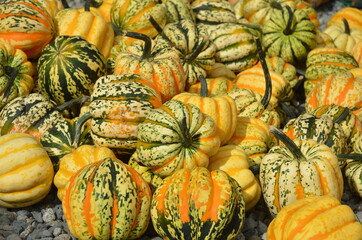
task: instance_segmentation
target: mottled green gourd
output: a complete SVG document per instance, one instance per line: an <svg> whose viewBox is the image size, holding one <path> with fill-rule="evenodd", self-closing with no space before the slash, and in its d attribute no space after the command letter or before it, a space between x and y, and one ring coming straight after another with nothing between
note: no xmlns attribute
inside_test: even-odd
<svg viewBox="0 0 362 240"><path fill-rule="evenodd" d="M61 104L72 99L86 95L88 96L92 93L94 84L97 79L106 74L106 60L98 48L81 37L75 36L60 35L51 43L46 46L42 52L42 54L38 61L38 80L39 90L57 103Z"/></svg>

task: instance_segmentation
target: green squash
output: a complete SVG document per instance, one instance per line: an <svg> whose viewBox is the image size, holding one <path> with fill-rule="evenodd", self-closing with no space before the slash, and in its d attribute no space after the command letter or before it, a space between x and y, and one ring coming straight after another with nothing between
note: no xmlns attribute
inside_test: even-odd
<svg viewBox="0 0 362 240"><path fill-rule="evenodd" d="M190 2L187 0L164 0L163 3L166 9L166 23L178 22L184 19L190 20L194 22L196 21L195 13L192 10Z"/></svg>
<svg viewBox="0 0 362 240"><path fill-rule="evenodd" d="M106 74L106 60L98 48L81 37L77 36L70 36L63 35L56 37L54 41L46 46L42 52L42 54L38 61L38 84L39 90L57 103L61 104L72 99L80 97L85 95L89 96L92 92L95 81L100 77Z"/></svg>
<svg viewBox="0 0 362 240"><path fill-rule="evenodd" d="M191 5L193 11L196 17L196 21L198 24L213 25L221 23L236 23L237 21L236 14L234 9L231 4L227 1L199 0L201 1L194 1Z"/></svg>

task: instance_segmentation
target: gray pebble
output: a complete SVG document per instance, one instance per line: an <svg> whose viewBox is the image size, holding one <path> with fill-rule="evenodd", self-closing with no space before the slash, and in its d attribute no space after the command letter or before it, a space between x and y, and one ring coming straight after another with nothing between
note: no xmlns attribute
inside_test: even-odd
<svg viewBox="0 0 362 240"><path fill-rule="evenodd" d="M52 208L46 208L43 214L42 218L45 223L48 223L55 220L56 218L56 217Z"/></svg>
<svg viewBox="0 0 362 240"><path fill-rule="evenodd" d="M25 221L19 221L17 220L12 223L14 228L13 231L14 233L19 234L23 231L25 230L25 229L28 225L29 224Z"/></svg>
<svg viewBox="0 0 362 240"><path fill-rule="evenodd" d="M54 211L57 219L61 219L63 215L62 205L60 204L59 204L54 207L53 208Z"/></svg>
<svg viewBox="0 0 362 240"><path fill-rule="evenodd" d="M28 225L23 232L20 233L20 237L23 239L25 239L34 229L34 227L32 225Z"/></svg>
<svg viewBox="0 0 362 240"><path fill-rule="evenodd" d="M32 211L31 213L33 217L38 223L42 223L43 221L41 212Z"/></svg>
<svg viewBox="0 0 362 240"><path fill-rule="evenodd" d="M0 230L7 231L13 231L14 227L11 225L0 225Z"/></svg>
<svg viewBox="0 0 362 240"><path fill-rule="evenodd" d="M0 236L3 236L5 238L14 233L12 231L4 230L0 230Z"/></svg>
<svg viewBox="0 0 362 240"><path fill-rule="evenodd" d="M2 215L0 217L0 223L3 225L8 225L12 222L11 221L6 215L6 214Z"/></svg>
<svg viewBox="0 0 362 240"><path fill-rule="evenodd" d="M268 226L264 223L261 221L259 221L258 224L257 229L259 233L265 233L267 230Z"/></svg>
<svg viewBox="0 0 362 240"><path fill-rule="evenodd" d="M256 221L252 218L246 218L244 223L243 230L244 231L248 231L249 229L253 229L257 227L258 224L257 221Z"/></svg>
<svg viewBox="0 0 362 240"><path fill-rule="evenodd" d="M1 207L0 208L0 215L3 214L4 214L8 211L7 208Z"/></svg>
<svg viewBox="0 0 362 240"><path fill-rule="evenodd" d="M62 228L58 227L54 228L53 232L53 236L59 236L62 232Z"/></svg>
<svg viewBox="0 0 362 240"><path fill-rule="evenodd" d="M42 230L36 229L34 229L28 236L26 239L29 240L33 240L41 238L41 236L40 238Z"/></svg>
<svg viewBox="0 0 362 240"><path fill-rule="evenodd" d="M5 239L10 240L21 240L20 236L17 234L12 234L10 235Z"/></svg>
<svg viewBox="0 0 362 240"><path fill-rule="evenodd" d="M67 234L66 234L62 234L60 235L55 237L54 240L69 240L73 238L69 235Z"/></svg>
<svg viewBox="0 0 362 240"><path fill-rule="evenodd" d="M52 237L53 236L51 231L47 230L43 230L42 232L41 230L40 237L43 238Z"/></svg>

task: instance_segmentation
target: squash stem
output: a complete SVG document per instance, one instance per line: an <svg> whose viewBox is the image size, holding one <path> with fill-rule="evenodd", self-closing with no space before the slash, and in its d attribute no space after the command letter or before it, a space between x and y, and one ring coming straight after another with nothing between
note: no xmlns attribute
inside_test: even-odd
<svg viewBox="0 0 362 240"><path fill-rule="evenodd" d="M285 102L281 101L278 102L280 103L278 103L281 108L287 115L290 119L296 118L297 116L295 112L293 111L292 110Z"/></svg>
<svg viewBox="0 0 362 240"><path fill-rule="evenodd" d="M182 146L185 148L189 148L192 144L192 137L187 126L186 117L187 116L184 116L181 123L180 127L182 134Z"/></svg>
<svg viewBox="0 0 362 240"><path fill-rule="evenodd" d="M11 89L14 85L14 83L19 71L17 70L19 69L9 66L5 66L5 74L9 76L9 80L6 86L2 100L2 102L7 102L10 94L11 93Z"/></svg>
<svg viewBox="0 0 362 240"><path fill-rule="evenodd" d="M125 31L125 36L138 39L144 41L144 46L143 53L141 57L141 59L146 59L150 57L151 55L152 41L150 37L146 35L141 33Z"/></svg>
<svg viewBox="0 0 362 240"><path fill-rule="evenodd" d="M344 18L342 18L342 19L344 26L344 33L350 35L350 29L348 21Z"/></svg>
<svg viewBox="0 0 362 240"><path fill-rule="evenodd" d="M340 115L336 118L337 119L333 121L336 123L340 123L344 120L345 120L348 115L349 115L350 111L348 107L346 107L341 114L342 115Z"/></svg>
<svg viewBox="0 0 362 240"><path fill-rule="evenodd" d="M91 0L87 0L85 1L84 10L89 12L90 10Z"/></svg>
<svg viewBox="0 0 362 240"><path fill-rule="evenodd" d="M342 159L350 159L357 160L362 162L362 154L360 153L349 153L347 154L337 154L337 158Z"/></svg>
<svg viewBox="0 0 362 240"><path fill-rule="evenodd" d="M264 107L264 109L266 109L270 101L272 92L272 83L270 73L267 64L265 60L265 54L262 48L262 46L261 42L259 38L256 38L257 49L258 57L262 67L264 74L266 82L265 91L264 95L261 101L261 103Z"/></svg>
<svg viewBox="0 0 362 240"><path fill-rule="evenodd" d="M147 14L146 17L151 23L152 25L157 31L168 43L170 47L174 47L174 45L170 39L163 33L163 29L161 27L158 23L151 15Z"/></svg>
<svg viewBox="0 0 362 240"><path fill-rule="evenodd" d="M203 40L192 53L192 54L185 57L184 62L190 62L194 61L204 48L206 44L206 42L207 41Z"/></svg>
<svg viewBox="0 0 362 240"><path fill-rule="evenodd" d="M75 127L75 136L72 145L73 147L77 148L79 147L80 139L80 138L82 134L82 128L87 121L92 118L92 116L90 112L86 112L86 113L82 115L76 120Z"/></svg>
<svg viewBox="0 0 362 240"><path fill-rule="evenodd" d="M81 96L83 97L79 97L68 101L58 106L53 110L55 110L60 112L73 106L76 104L84 104L82 103L90 101L90 96Z"/></svg>
<svg viewBox="0 0 362 240"><path fill-rule="evenodd" d="M203 97L207 97L208 95L208 89L207 82L204 76L202 75L199 76L199 77L201 85L200 96Z"/></svg>
<svg viewBox="0 0 362 240"><path fill-rule="evenodd" d="M69 4L68 4L67 0L61 0L63 7L64 8L70 8Z"/></svg>
<svg viewBox="0 0 362 240"><path fill-rule="evenodd" d="M269 128L271 133L279 140L284 143L285 147L286 146L296 159L301 160L306 160L305 156L304 155L301 151L299 147L296 145L294 141L290 139L287 135L280 130L273 126L270 126Z"/></svg>
<svg viewBox="0 0 362 240"><path fill-rule="evenodd" d="M291 28L291 27L293 20L294 15L292 9L287 5L285 6L288 12L288 16L289 14L287 25L283 32L286 35L291 35L293 32Z"/></svg>

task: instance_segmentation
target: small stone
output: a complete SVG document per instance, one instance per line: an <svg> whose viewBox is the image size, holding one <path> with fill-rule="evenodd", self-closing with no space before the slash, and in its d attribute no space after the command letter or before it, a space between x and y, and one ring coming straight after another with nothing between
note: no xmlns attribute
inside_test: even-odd
<svg viewBox="0 0 362 240"><path fill-rule="evenodd" d="M0 225L0 230L9 231L13 231L14 227L11 225Z"/></svg>
<svg viewBox="0 0 362 240"><path fill-rule="evenodd" d="M42 232L41 230L40 237L43 238L52 237L53 236L51 231L47 230L43 230Z"/></svg>
<svg viewBox="0 0 362 240"><path fill-rule="evenodd" d="M0 221L2 225L9 225L11 222L9 218L4 214L5 215L1 215L0 217Z"/></svg>
<svg viewBox="0 0 362 240"><path fill-rule="evenodd" d="M37 229L35 229L28 235L27 240L31 240L40 239L41 230Z"/></svg>
<svg viewBox="0 0 362 240"><path fill-rule="evenodd" d="M43 221L42 217L41 212L38 212L35 211L31 212L31 213L33 217L38 223L42 223Z"/></svg>
<svg viewBox="0 0 362 240"><path fill-rule="evenodd" d="M356 220L358 221L362 221L362 211L358 212L356 214Z"/></svg>
<svg viewBox="0 0 362 240"><path fill-rule="evenodd" d="M53 209L55 213L57 219L62 219L63 214L62 205L56 205Z"/></svg>
<svg viewBox="0 0 362 240"><path fill-rule="evenodd" d="M32 225L28 225L23 232L20 233L20 237L23 239L25 239L34 229L34 227Z"/></svg>
<svg viewBox="0 0 362 240"><path fill-rule="evenodd" d="M261 221L259 221L258 224L257 229L259 233L265 233L267 230L268 226L264 223Z"/></svg>
<svg viewBox="0 0 362 240"><path fill-rule="evenodd" d="M55 237L54 240L68 240L72 239L70 235L66 234L62 234L60 235Z"/></svg>
<svg viewBox="0 0 362 240"><path fill-rule="evenodd" d="M53 232L53 236L55 236L55 237L60 235L62 232L62 228L58 227L54 228Z"/></svg>
<svg viewBox="0 0 362 240"><path fill-rule="evenodd" d="M12 224L14 228L13 227L13 232L17 234L19 234L23 231L24 231L27 226L28 225L26 221L19 221L17 220L12 223Z"/></svg>
<svg viewBox="0 0 362 240"><path fill-rule="evenodd" d="M14 212L7 212L5 213L6 217L11 221L9 222L13 222L16 218L16 213Z"/></svg>
<svg viewBox="0 0 362 240"><path fill-rule="evenodd" d="M262 236L262 240L267 240L267 233L264 233Z"/></svg>
<svg viewBox="0 0 362 240"><path fill-rule="evenodd" d="M0 208L0 214L4 214L8 211L7 208L1 207Z"/></svg>
<svg viewBox="0 0 362 240"><path fill-rule="evenodd" d="M17 234L12 234L10 235L5 239L10 240L21 240L21 237Z"/></svg>
<svg viewBox="0 0 362 240"><path fill-rule="evenodd" d="M244 223L243 230L247 231L247 230L256 228L258 223L252 218L246 218Z"/></svg>
<svg viewBox="0 0 362 240"><path fill-rule="evenodd" d="M54 212L52 208L46 208L43 214L42 218L45 223L48 223L55 220L56 218Z"/></svg>

